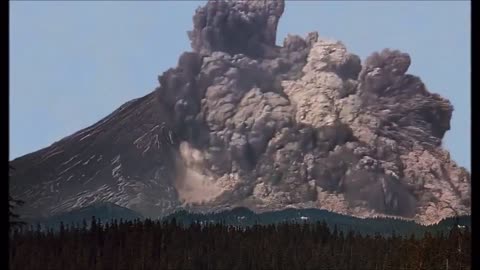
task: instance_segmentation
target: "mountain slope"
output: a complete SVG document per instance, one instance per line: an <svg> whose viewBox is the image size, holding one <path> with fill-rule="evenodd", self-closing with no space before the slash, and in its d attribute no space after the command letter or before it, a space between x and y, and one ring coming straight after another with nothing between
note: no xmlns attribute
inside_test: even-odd
<svg viewBox="0 0 480 270"><path fill-rule="evenodd" d="M362 63L359 57L349 52L341 42L323 39L314 31L304 38L293 35L288 36L280 47L275 44L277 24L285 8L284 0L271 1L211 1L197 10L193 18L193 30L189 32L193 50L180 55L177 67L168 70L159 77L159 87L151 94L129 102L95 125L74 134L44 149L10 162L17 169L10 182L10 192L27 202L23 213L32 216L47 216L86 206L99 201L111 202L137 211L146 216L161 217L181 207L197 211L210 211L235 206L245 206L258 211L278 210L287 207L319 208L344 214L365 217L386 215L403 217L425 223L434 223L446 217L470 214L470 175L464 168L458 167L441 144L445 132L449 129L453 107L448 100L430 92L419 78L407 73L411 60L409 54L387 49L373 54Z"/></svg>
<svg viewBox="0 0 480 270"><path fill-rule="evenodd" d="M13 176L10 191L28 202L25 215L46 216L85 206L100 201L109 201L134 209L137 201L142 201L147 207L151 207L160 212L175 205L170 205L177 197L173 191L173 185L165 175L171 174L170 168L174 167L173 154L170 150L173 146L168 135L169 114L160 104L153 93L142 98L128 102L110 115L92 126L78 132L55 143L51 146L11 162L17 169L17 177ZM41 207L48 205L47 210Z"/></svg>

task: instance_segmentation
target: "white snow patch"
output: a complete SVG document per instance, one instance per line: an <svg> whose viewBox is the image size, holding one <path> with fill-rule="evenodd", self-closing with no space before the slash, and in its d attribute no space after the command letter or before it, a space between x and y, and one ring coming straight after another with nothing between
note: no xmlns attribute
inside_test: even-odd
<svg viewBox="0 0 480 270"><path fill-rule="evenodd" d="M83 165L87 165L90 161L91 160L96 156L94 155L90 157L87 161L83 163Z"/></svg>
<svg viewBox="0 0 480 270"><path fill-rule="evenodd" d="M83 184L84 185L85 185L91 181L96 177L94 176L97 176L100 171L98 171L94 174L95 175L85 181Z"/></svg>
<svg viewBox="0 0 480 270"><path fill-rule="evenodd" d="M78 156L78 154L72 157L68 160L62 163L61 165L66 165L67 164Z"/></svg>
<svg viewBox="0 0 480 270"><path fill-rule="evenodd" d="M91 127L86 129L82 131L79 131L78 133L71 135L73 136L65 137L68 138L70 137L74 138L78 137L84 134L89 132L94 129L95 129L95 126L93 126Z"/></svg>
<svg viewBox="0 0 480 270"><path fill-rule="evenodd" d="M115 167L112 171L112 176L115 177L119 177L120 175L119 171L121 168L121 164L119 164L119 165Z"/></svg>
<svg viewBox="0 0 480 270"><path fill-rule="evenodd" d="M112 159L111 163L114 164L120 161L120 155L118 155L113 159Z"/></svg>
<svg viewBox="0 0 480 270"><path fill-rule="evenodd" d="M42 158L42 162L43 161L54 156L63 152L64 152L63 150L60 150L56 151L51 151L43 156Z"/></svg>
<svg viewBox="0 0 480 270"><path fill-rule="evenodd" d="M149 133L146 133L144 134L135 140L134 143L135 145L147 135Z"/></svg>
<svg viewBox="0 0 480 270"><path fill-rule="evenodd" d="M74 167L81 163L82 161L81 160L77 162L60 173L58 174L61 175Z"/></svg>
<svg viewBox="0 0 480 270"><path fill-rule="evenodd" d="M75 175L71 175L66 181L67 182L69 182L74 176Z"/></svg>
<svg viewBox="0 0 480 270"><path fill-rule="evenodd" d="M80 139L79 141L81 141L91 136L93 134L90 133Z"/></svg>
<svg viewBox="0 0 480 270"><path fill-rule="evenodd" d="M168 135L169 133L169 140L171 145L173 145L174 144L172 131L169 130Z"/></svg>
<svg viewBox="0 0 480 270"><path fill-rule="evenodd" d="M159 142L158 134L157 134L153 137L155 138L154 145L157 145L157 149L160 149L160 140Z"/></svg>

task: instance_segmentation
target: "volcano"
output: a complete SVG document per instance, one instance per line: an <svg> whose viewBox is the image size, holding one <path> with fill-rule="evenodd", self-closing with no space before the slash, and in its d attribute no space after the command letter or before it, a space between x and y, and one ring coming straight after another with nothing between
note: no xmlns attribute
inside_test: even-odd
<svg viewBox="0 0 480 270"><path fill-rule="evenodd" d="M285 9L285 0L267 1L211 1L197 9L193 17L193 28L188 34L193 50L180 55L177 66L159 75L159 86L150 94L128 102L97 123L36 152L17 158L9 163L16 169L10 178L10 194L26 202L21 214L30 217L49 217L99 203L111 203L134 210L147 217L163 217L179 209L198 211L222 210L233 207L247 207L255 211L269 211L290 208L317 208L359 217L395 216L430 224L447 217L470 214L470 175L465 168L457 166L441 143L445 133L449 130L453 107L449 101L428 90L419 77L407 73L411 60L407 53L389 49L374 53L362 63L358 56L348 52L343 42L321 38L316 31L304 36L288 35L281 46L275 44L278 23Z"/></svg>

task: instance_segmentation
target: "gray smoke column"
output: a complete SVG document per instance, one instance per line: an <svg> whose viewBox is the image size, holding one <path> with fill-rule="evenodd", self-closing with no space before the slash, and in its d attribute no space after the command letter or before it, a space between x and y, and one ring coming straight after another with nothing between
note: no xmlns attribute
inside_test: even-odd
<svg viewBox="0 0 480 270"><path fill-rule="evenodd" d="M208 54L214 51L221 51L233 54L242 53L251 56L263 56L267 47L275 45L277 28L279 20L284 11L285 4L283 0L238 1L225 1L209 0L207 5L198 9L193 17L194 29L189 32L193 50L202 54Z"/></svg>
<svg viewBox="0 0 480 270"><path fill-rule="evenodd" d="M205 194L205 209L222 205L248 205L255 209L279 209L291 205L302 207L318 207L342 213L361 216L392 215L413 218L423 222L433 222L444 217L469 211L469 177L463 168L458 168L441 146L441 140L448 129L453 109L448 100L429 92L419 78L407 73L412 60L407 53L388 49L373 53L362 65L359 57L350 53L340 41L321 39L315 31L304 38L289 34L281 47L275 46L276 30L285 5L284 1L210 1L203 7L199 8L194 16L194 28L189 34L194 52L183 55L178 67L161 76L160 100L169 101L176 115L178 132L189 146L202 152L202 170L210 176L207 184L188 194Z"/></svg>

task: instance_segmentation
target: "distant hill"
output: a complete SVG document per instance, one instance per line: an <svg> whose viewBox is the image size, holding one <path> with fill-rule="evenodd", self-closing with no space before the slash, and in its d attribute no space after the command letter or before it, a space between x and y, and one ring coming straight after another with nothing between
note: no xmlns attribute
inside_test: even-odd
<svg viewBox="0 0 480 270"><path fill-rule="evenodd" d="M352 230L371 235L378 233L385 235L394 232L400 235L409 235L414 234L419 236L426 232L447 231L454 226L466 226L471 227L471 220L470 216L463 216L456 218L447 218L434 225L425 226L412 221L402 219L377 217L364 219L335 213L324 210L314 209L287 209L279 211L256 213L247 208L240 207L225 211L214 213L204 214L190 213L184 210L176 212L164 218L164 220L171 220L175 219L176 222L187 226L193 222L208 223L222 223L226 225L243 226L251 226L256 224L263 225L283 223L287 222L292 223L312 223L325 221L330 228L334 229L335 225L339 231L347 231Z"/></svg>
<svg viewBox="0 0 480 270"><path fill-rule="evenodd" d="M82 208L73 210L69 212L60 214L47 218L26 221L30 224L39 224L43 227L54 228L59 228L61 221L66 225L82 225L84 219L89 224L93 217L94 217L104 223L113 219L133 220L143 218L142 215L130 209L116 205L116 204L105 202L98 203Z"/></svg>
<svg viewBox="0 0 480 270"><path fill-rule="evenodd" d="M434 233L438 231L448 232L453 226L460 226L471 227L471 216L465 216L445 219L434 225L425 226L415 222L401 219L380 217L376 218L366 218L364 219L312 208L310 209L295 209L291 208L279 211L273 211L260 213L256 213L249 209L244 207L240 207L218 212L206 213L192 213L185 210L181 210L169 215L161 220L171 222L174 218L176 223L188 226L194 222L198 222L202 224L213 223L221 223L227 225L240 226L242 227L258 225L266 225L284 223L313 223L325 221L332 230L336 227L338 231L347 232L351 230L366 234L373 235L377 233L384 235L390 235L393 231L398 235L412 235L421 236L427 231ZM44 227L59 229L60 222L71 225L82 225L84 219L89 225L93 216L103 223L108 222L114 219L132 220L145 218L140 214L132 210L110 203L98 203L93 205L61 214L53 216L49 218L29 221L30 224L40 224Z"/></svg>

